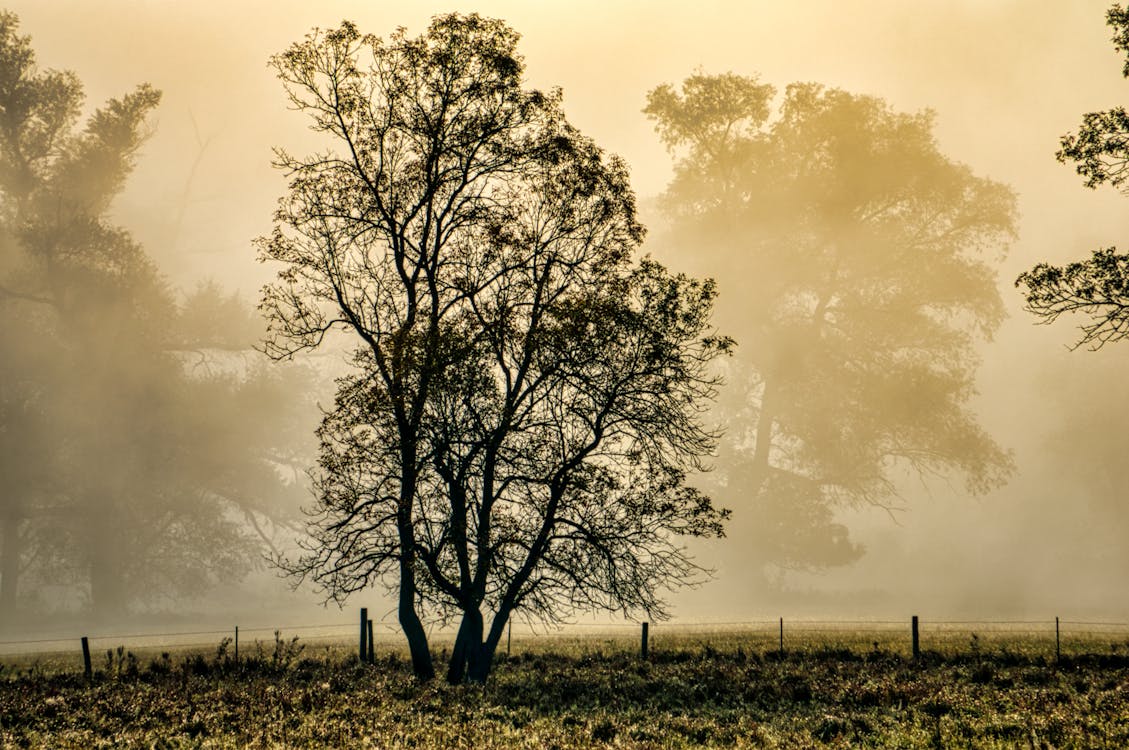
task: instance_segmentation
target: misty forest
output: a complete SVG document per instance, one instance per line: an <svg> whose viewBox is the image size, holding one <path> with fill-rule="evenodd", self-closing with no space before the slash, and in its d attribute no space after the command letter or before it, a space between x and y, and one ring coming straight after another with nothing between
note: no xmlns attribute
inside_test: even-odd
<svg viewBox="0 0 1129 750"><path fill-rule="evenodd" d="M24 747L318 747L356 744L502 747L1083 746L1129 740L1128 471L1121 447L1129 436L1129 255L1116 247L1129 204L1129 9L1090 2L1055 11L1001 0L977 8L871 0L862 16L825 1L804 12L758 4L699 13L661 2L646 20L619 6L423 8L184 8L104 2L100 11L63 0L0 12L0 744ZM239 643L238 624L276 632ZM304 641L286 628L328 622Z"/></svg>

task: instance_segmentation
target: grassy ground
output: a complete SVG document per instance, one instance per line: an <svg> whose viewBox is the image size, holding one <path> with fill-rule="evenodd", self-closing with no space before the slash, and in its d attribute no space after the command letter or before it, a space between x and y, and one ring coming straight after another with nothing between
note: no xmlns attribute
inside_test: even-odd
<svg viewBox="0 0 1129 750"><path fill-rule="evenodd" d="M998 639L989 645L965 635L912 661L897 641L812 635L783 656L744 635L718 632L705 639L656 638L650 661L639 661L626 637L539 639L502 658L487 687L418 684L412 679L402 654L383 648L375 666L357 666L347 646L304 645L285 639L244 650L238 667L224 650L131 656L125 651L100 656L94 680L88 683L72 669L54 669L50 660L10 662L0 676L0 747L127 747L150 748L241 747L465 747L472 748L889 747L1129 747L1129 658L1117 644L1088 655L1067 655L1056 665L1044 639Z"/></svg>

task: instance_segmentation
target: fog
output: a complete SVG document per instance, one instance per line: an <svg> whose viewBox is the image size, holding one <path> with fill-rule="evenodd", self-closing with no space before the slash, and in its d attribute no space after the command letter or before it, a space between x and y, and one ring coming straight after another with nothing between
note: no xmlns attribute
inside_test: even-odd
<svg viewBox="0 0 1129 750"><path fill-rule="evenodd" d="M675 619L696 622L785 616L974 618L1129 617L1128 473L1121 450L1129 430L1128 343L1071 352L1079 319L1040 327L1024 309L1014 278L1039 261L1062 263L1118 243L1124 233L1129 199L1110 188L1087 190L1072 168L1054 160L1060 136L1077 128L1083 113L1124 104L1129 92L1105 19L1106 3L951 0L778 3L562 2L393 3L215 2L37 0L10 3L43 69L73 70L86 89L86 112L146 81L163 93L130 178L110 209L113 221L130 232L182 304L209 279L248 306L276 270L256 263L253 240L267 234L285 180L270 164L275 145L301 154L322 144L288 104L266 60L317 26L329 28L349 18L363 31L385 36L401 25L418 34L436 12L473 11L503 19L519 32L530 86L563 88L565 109L574 126L629 163L643 221L652 230L645 248L672 268L719 279L719 318L740 347L756 335L727 300L750 294L738 258L705 253L673 237L661 198L674 176L671 156L644 112L648 92L665 82L676 87L693 73L754 75L777 89L777 106L787 84L806 81L882 99L897 113L932 110L938 151L978 176L1011 186L1017 196L1016 237L979 256L996 271L1005 317L989 340L977 340L973 411L985 433L1012 456L1014 471L1006 483L974 497L952 471L923 476L895 468L899 499L892 510L848 503L833 512L864 553L851 563L815 570L763 567L763 556L743 538L758 520L744 488L733 484L714 490L718 503L734 510L728 538L691 544L700 563L717 571L711 583L669 595ZM227 622L233 610L297 622L314 614L321 598L309 587L294 592L267 566L240 580L213 579L163 600L114 606ZM287 457L309 456L316 416L309 402L331 398L329 376L341 367L323 358L277 387L279 401L306 403L286 424L311 440L287 445ZM33 580L36 611L88 606L73 568L64 565L67 592ZM376 589L351 599L391 622L394 600ZM209 359L212 367L229 373L264 367L253 355ZM251 419L271 410L255 399ZM269 492L266 477L247 494Z"/></svg>

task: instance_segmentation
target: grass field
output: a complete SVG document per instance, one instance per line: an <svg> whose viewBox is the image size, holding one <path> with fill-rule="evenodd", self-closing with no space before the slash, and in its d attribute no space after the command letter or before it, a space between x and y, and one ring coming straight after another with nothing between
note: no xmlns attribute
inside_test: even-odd
<svg viewBox="0 0 1129 750"><path fill-rule="evenodd" d="M115 747L158 748L294 747L641 748L722 747L986 747L1129 747L1129 648L1125 641L1069 640L1058 664L1045 633L923 632L921 657L913 660L903 631L796 629L781 656L777 636L766 630L658 631L648 662L638 659L638 640L625 632L514 639L513 657L503 657L486 687L415 683L402 653L387 643L379 649L376 665L358 665L349 644L278 639L242 648L238 666L227 649L99 653L94 680L86 682L72 654L4 657L0 681L0 747Z"/></svg>

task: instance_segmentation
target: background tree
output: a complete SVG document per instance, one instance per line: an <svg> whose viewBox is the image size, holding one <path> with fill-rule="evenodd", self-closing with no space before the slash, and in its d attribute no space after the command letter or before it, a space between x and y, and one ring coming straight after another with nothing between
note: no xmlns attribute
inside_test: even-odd
<svg viewBox="0 0 1129 750"><path fill-rule="evenodd" d="M294 103L337 140L337 149L307 159L279 158L292 179L272 236L261 244L263 257L285 265L262 301L274 331L273 351L280 358L319 345L333 327L356 334L355 374L341 380L335 408L324 421L310 554L286 565L340 599L380 579L398 592L400 619L420 678L434 674L418 607L463 617L448 678L484 680L509 614L518 606L552 620L574 607L658 610L653 589L691 574L693 567L665 532L718 533L722 516L704 497L682 485L682 466L710 447L712 437L697 424L695 410L714 385L701 368L726 342L705 336L713 288L669 277L654 265L632 270L630 257L641 236L624 168L569 128L560 111L558 96L523 89L515 33L499 21L450 14L436 18L418 40L398 32L386 43L346 25L332 32L316 32L273 61ZM483 608L495 614L485 633Z"/></svg>
<svg viewBox="0 0 1129 750"><path fill-rule="evenodd" d="M966 406L974 390L975 340L993 332L1004 314L989 257L999 255L1016 230L1013 192L944 157L935 146L931 113L900 114L878 99L811 84L790 84L776 107L773 88L751 76L695 74L677 90L666 84L650 92L645 110L675 157L675 175L660 203L670 222L669 241L679 265L723 279L719 318L725 329L744 332L730 376L728 438L719 462L727 490L746 496L740 529L762 553L764 562L785 568L818 568L848 563L863 553L834 518L835 508L857 506L899 507L897 475L906 468L920 475L963 473L968 490L977 494L1001 483L1010 471L1010 457L981 429Z"/></svg>
<svg viewBox="0 0 1129 750"><path fill-rule="evenodd" d="M237 577L257 562L263 546L251 522L280 517L278 500L294 488L271 451L289 437L279 424L295 417L288 398L263 400L257 393L282 378L280 372L192 374L186 349L218 344L199 340L190 313L218 305L196 294L180 306L140 245L107 218L111 202L123 186L148 131L147 119L161 97L146 84L98 109L80 126L82 88L74 74L38 70L29 39L18 35L16 16L0 13L0 315L4 316L0 344L0 453L5 481L0 500L4 530L0 552L0 600L6 613L15 611L20 573L33 575L37 583L78 586L100 618L123 614L128 606L199 592L219 575Z"/></svg>
<svg viewBox="0 0 1129 750"><path fill-rule="evenodd" d="M1129 331L1129 257L1111 247L1095 251L1091 258L1062 266L1040 263L1017 278L1016 287L1025 287L1026 309L1038 317L1040 323L1052 323L1065 313L1082 313L1092 320L1080 327L1082 334L1075 346L1085 346L1095 349L1108 342L1124 339ZM1056 157L1061 162L1074 161L1077 173L1085 178L1085 186L1094 189L1105 183L1125 191L1124 184L1129 175L1129 116L1124 107L1116 107L1107 111L1086 113L1077 134L1063 135ZM1115 30L1112 40L1118 52L1129 53L1129 10L1115 4L1107 13L1107 23ZM1128 53L1122 75L1129 77Z"/></svg>

